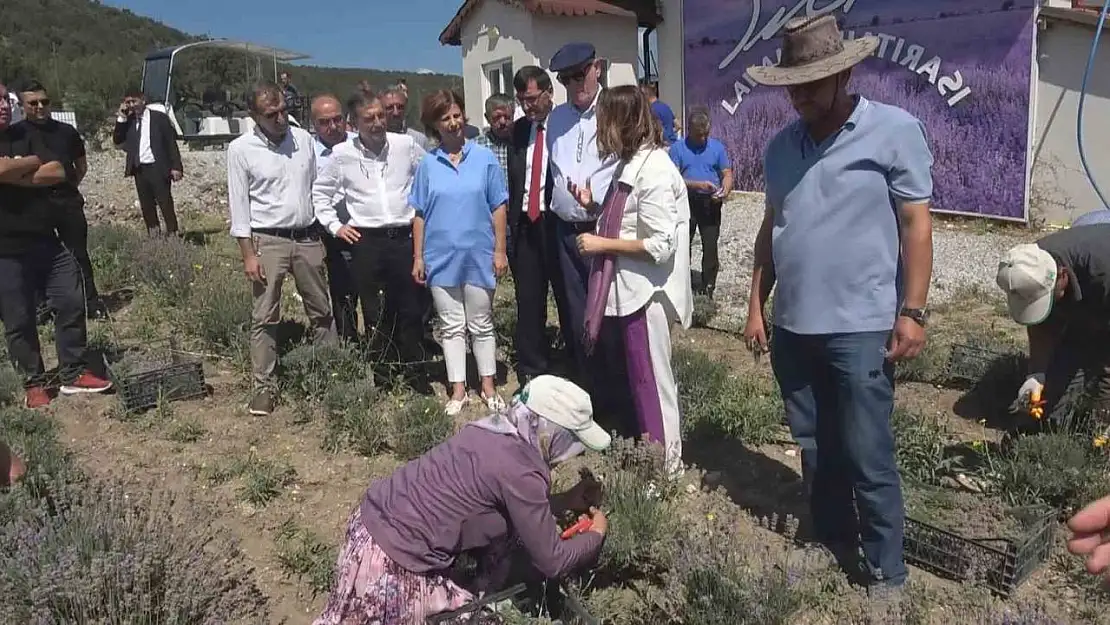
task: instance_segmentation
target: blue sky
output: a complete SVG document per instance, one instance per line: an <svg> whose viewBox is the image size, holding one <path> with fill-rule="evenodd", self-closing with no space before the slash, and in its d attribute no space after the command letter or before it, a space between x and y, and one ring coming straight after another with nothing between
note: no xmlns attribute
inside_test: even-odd
<svg viewBox="0 0 1110 625"><path fill-rule="evenodd" d="M277 0L102 0L105 5L127 8L138 14L148 16L189 33L243 40L302 52L312 56L306 63L317 65L417 71L423 69L461 75L461 48L439 45L438 35L453 16L462 0L341 0L334 2Z"/></svg>

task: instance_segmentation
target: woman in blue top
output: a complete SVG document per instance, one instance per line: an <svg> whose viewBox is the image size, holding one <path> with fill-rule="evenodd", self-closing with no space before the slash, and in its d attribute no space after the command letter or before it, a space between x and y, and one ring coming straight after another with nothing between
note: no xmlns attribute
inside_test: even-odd
<svg viewBox="0 0 1110 625"><path fill-rule="evenodd" d="M440 90L427 96L423 102L421 120L430 136L440 144L424 158L417 170L408 201L416 212L413 222L414 254L413 277L418 283L429 285L439 318L450 391L446 412L456 416L467 401L466 378L466 332L471 335L473 351L481 379L481 396L490 410L501 410L505 405L495 389L496 357L492 309L497 277L504 275L508 266L506 251L506 208L508 192L497 158L492 151L466 139L464 133L466 122L462 97L454 91Z"/></svg>

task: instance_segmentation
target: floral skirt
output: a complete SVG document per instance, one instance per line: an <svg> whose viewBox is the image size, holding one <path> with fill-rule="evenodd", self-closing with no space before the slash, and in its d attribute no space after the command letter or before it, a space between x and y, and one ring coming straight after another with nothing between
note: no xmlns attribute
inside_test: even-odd
<svg viewBox="0 0 1110 625"><path fill-rule="evenodd" d="M445 577L438 575L419 574L408 571L395 562L376 544L362 522L360 507L356 507L348 522L344 548L338 556L336 578L323 613L312 625L424 625L428 616L457 609L470 602L474 596Z"/></svg>

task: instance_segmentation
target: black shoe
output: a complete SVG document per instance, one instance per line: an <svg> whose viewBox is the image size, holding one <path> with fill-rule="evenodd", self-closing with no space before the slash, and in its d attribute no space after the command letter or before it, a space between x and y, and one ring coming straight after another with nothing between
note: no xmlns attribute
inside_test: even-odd
<svg viewBox="0 0 1110 625"><path fill-rule="evenodd" d="M264 389L258 392L250 402L247 407L250 414L256 416L266 416L273 412L275 405L275 401L273 393L269 390Z"/></svg>

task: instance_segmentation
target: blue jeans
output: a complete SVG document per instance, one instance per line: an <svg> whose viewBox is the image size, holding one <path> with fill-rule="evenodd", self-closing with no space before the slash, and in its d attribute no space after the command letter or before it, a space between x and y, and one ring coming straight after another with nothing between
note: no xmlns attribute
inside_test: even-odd
<svg viewBox="0 0 1110 625"><path fill-rule="evenodd" d="M902 584L907 574L903 558L904 508L900 479L895 459L895 443L890 423L894 397L894 365L884 357L890 332L872 332L800 336L775 326L771 357L774 373L780 387L792 436L802 449L803 479L806 483L817 539L828 546L853 549L861 542L867 566L873 581L891 584Z"/></svg>

